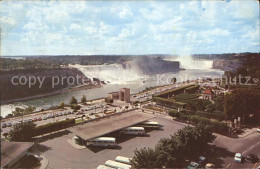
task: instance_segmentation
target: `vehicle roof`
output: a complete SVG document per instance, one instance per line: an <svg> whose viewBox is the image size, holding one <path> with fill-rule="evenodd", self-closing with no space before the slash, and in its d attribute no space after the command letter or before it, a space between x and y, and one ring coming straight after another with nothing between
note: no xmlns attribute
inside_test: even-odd
<svg viewBox="0 0 260 169"><path fill-rule="evenodd" d="M132 158L125 157L121 156L117 156L115 159L115 161L117 161L121 162L121 161L125 163L129 163L130 165L130 161Z"/></svg>
<svg viewBox="0 0 260 169"><path fill-rule="evenodd" d="M96 168L99 169L115 169L104 165L100 165Z"/></svg>
<svg viewBox="0 0 260 169"><path fill-rule="evenodd" d="M131 165L125 164L118 162L110 160L107 160L105 163L106 166L111 166L109 165L114 166L115 166L121 169L130 169L131 167Z"/></svg>
<svg viewBox="0 0 260 169"><path fill-rule="evenodd" d="M135 129L144 130L144 128L142 127L128 127L124 129Z"/></svg>
<svg viewBox="0 0 260 169"><path fill-rule="evenodd" d="M147 121L142 123L146 124L160 124L158 122L154 121Z"/></svg>
<svg viewBox="0 0 260 169"><path fill-rule="evenodd" d="M112 137L98 137L91 140L94 141L114 141L114 143L116 139Z"/></svg>
<svg viewBox="0 0 260 169"><path fill-rule="evenodd" d="M236 153L235 156L241 157L243 155L240 153Z"/></svg>

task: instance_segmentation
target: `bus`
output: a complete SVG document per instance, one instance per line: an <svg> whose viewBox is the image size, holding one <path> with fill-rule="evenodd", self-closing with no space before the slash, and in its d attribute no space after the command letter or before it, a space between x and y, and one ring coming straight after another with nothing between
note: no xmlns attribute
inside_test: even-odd
<svg viewBox="0 0 260 169"><path fill-rule="evenodd" d="M123 134L138 135L145 135L145 129L142 127L128 127L123 129L118 133Z"/></svg>
<svg viewBox="0 0 260 169"><path fill-rule="evenodd" d="M157 128L157 129L161 127L157 121L146 121L144 122L143 122L137 125L138 126L148 128Z"/></svg>
<svg viewBox="0 0 260 169"><path fill-rule="evenodd" d="M117 156L115 160L117 162L123 163L126 164L131 165L131 162L129 162L133 159L131 158L121 156Z"/></svg>
<svg viewBox="0 0 260 169"><path fill-rule="evenodd" d="M115 147L117 146L116 139L112 137L97 137L97 138L90 140L87 141L87 146L94 146L109 147Z"/></svg>
<svg viewBox="0 0 260 169"><path fill-rule="evenodd" d="M118 169L130 169L131 167L131 165L126 164L114 161L110 160L108 160L105 162L105 166L106 166Z"/></svg>
<svg viewBox="0 0 260 169"><path fill-rule="evenodd" d="M104 165L100 165L96 168L99 169L115 169Z"/></svg>

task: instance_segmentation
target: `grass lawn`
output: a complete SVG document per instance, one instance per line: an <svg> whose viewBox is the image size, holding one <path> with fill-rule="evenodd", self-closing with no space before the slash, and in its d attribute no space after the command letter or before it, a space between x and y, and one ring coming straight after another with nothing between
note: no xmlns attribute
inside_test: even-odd
<svg viewBox="0 0 260 169"><path fill-rule="evenodd" d="M85 121L84 118L82 121L82 118L78 118L80 119L75 119L75 123L79 123Z"/></svg>

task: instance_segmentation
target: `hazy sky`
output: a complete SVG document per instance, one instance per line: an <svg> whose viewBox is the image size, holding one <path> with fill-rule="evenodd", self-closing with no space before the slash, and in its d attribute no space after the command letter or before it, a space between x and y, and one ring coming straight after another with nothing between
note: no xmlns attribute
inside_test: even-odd
<svg viewBox="0 0 260 169"><path fill-rule="evenodd" d="M24 1L20 2L10 2L4 1L0 2L1 8L0 17L1 29L1 55L44 55L48 54L52 55L73 54L184 54L205 53L260 52L259 31L259 2L247 0L245 1L194 1L196 0L180 2L176 1L85 1L37 2Z"/></svg>

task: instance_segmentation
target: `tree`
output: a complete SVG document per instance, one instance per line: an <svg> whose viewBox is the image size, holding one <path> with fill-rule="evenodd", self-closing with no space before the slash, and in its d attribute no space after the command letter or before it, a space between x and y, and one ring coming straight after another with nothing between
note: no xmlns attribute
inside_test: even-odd
<svg viewBox="0 0 260 169"><path fill-rule="evenodd" d="M112 104L113 103L113 99L109 97L107 97L106 96L105 101L107 104Z"/></svg>
<svg viewBox="0 0 260 169"><path fill-rule="evenodd" d="M25 110L19 107L16 107L14 111L12 111L13 116L18 116L23 114Z"/></svg>
<svg viewBox="0 0 260 169"><path fill-rule="evenodd" d="M81 102L84 103L86 103L87 100L85 95L83 95L82 99L81 97Z"/></svg>
<svg viewBox="0 0 260 169"><path fill-rule="evenodd" d="M59 107L59 108L64 109L65 104L63 103L65 102L61 101Z"/></svg>
<svg viewBox="0 0 260 169"><path fill-rule="evenodd" d="M24 113L27 114L29 114L36 110L36 108L32 106L28 106L28 107L24 109Z"/></svg>
<svg viewBox="0 0 260 169"><path fill-rule="evenodd" d="M75 111L79 110L81 107L81 106L76 104L72 104L71 106L71 110L72 109Z"/></svg>
<svg viewBox="0 0 260 169"><path fill-rule="evenodd" d="M32 122L23 122L23 123L12 126L14 127L10 130L9 134L11 142L12 141L31 141L33 136L34 136L34 132L36 124Z"/></svg>
<svg viewBox="0 0 260 169"><path fill-rule="evenodd" d="M245 89L239 88L241 89L236 89L230 93L225 95L224 100L224 112L226 115L228 119L233 120L234 118L241 117L244 122L248 122L250 119L250 114L253 115L253 119L257 119L259 115L260 106L259 102L260 98L260 93L258 90L252 89Z"/></svg>
<svg viewBox="0 0 260 169"><path fill-rule="evenodd" d="M77 104L78 104L77 99L73 96L72 96L70 101L70 105Z"/></svg>
<svg viewBox="0 0 260 169"><path fill-rule="evenodd" d="M161 160L161 156L160 152L151 148L142 148L139 150L136 149L134 152L134 156L132 160L131 159L131 164L133 168L139 169L144 168L162 168L163 161Z"/></svg>

